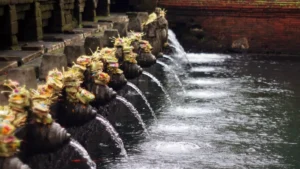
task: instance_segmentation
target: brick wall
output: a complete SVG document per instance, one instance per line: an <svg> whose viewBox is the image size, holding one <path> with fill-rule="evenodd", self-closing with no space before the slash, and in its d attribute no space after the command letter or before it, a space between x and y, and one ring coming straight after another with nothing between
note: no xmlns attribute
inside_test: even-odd
<svg viewBox="0 0 300 169"><path fill-rule="evenodd" d="M259 53L300 54L300 26L300 7L298 10L298 5L300 5L300 1L292 0L263 1L253 0L251 1L225 0L160 0L158 4L168 10L167 16L170 22L170 26L174 29L184 46L191 48L192 47L206 51L216 52L217 51L223 52L229 50L233 41L245 37L248 39L250 47L248 52ZM196 36L190 30L197 28L203 31L201 36Z"/></svg>
<svg viewBox="0 0 300 169"><path fill-rule="evenodd" d="M183 7L196 8L241 8L239 9L248 8L286 8L299 9L300 7L300 1L298 0L159 0L158 4L161 6Z"/></svg>

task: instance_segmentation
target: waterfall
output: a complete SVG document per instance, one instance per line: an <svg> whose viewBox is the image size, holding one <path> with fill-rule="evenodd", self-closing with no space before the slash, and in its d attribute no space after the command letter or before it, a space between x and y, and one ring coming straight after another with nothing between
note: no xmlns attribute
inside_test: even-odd
<svg viewBox="0 0 300 169"><path fill-rule="evenodd" d="M147 99L141 90L134 84L130 82L127 82L127 85L134 89L137 93L141 96L145 103L148 107L151 113L155 120L157 120L157 119L156 115Z"/></svg>
<svg viewBox="0 0 300 169"><path fill-rule="evenodd" d="M145 132L149 135L148 131L145 124L142 119L139 113L133 105L123 97L118 95L116 98L116 100L118 100L124 104L131 112L134 116L139 122L139 123L142 127Z"/></svg>
<svg viewBox="0 0 300 169"><path fill-rule="evenodd" d="M185 89L181 81L176 72L167 65L164 63L160 61L157 61L157 65L158 64L164 67L170 71L174 74L175 78L178 82L180 86L181 87L183 92L186 93L185 90Z"/></svg>
<svg viewBox="0 0 300 169"><path fill-rule="evenodd" d="M112 125L111 125L109 121L102 116L98 114L96 118L96 120L98 120L101 124L105 126L106 131L110 134L111 138L114 140L117 145L118 149L119 147L121 151L121 154L127 157L127 153L125 149L124 144L122 140L119 136L119 135Z"/></svg>
<svg viewBox="0 0 300 169"><path fill-rule="evenodd" d="M171 30L169 28L168 33L168 40L170 44L170 46L174 48L176 52L173 54L172 55L178 58L182 58L182 56L186 58L187 62L192 69L192 65L191 65L187 56L187 54L182 46L179 42L177 38L176 37L175 33Z"/></svg>
<svg viewBox="0 0 300 169"><path fill-rule="evenodd" d="M90 169L96 169L96 165L95 163L90 157L88 153L82 145L75 140L73 139L71 139L70 143L70 147L71 146L86 160L87 164L88 165Z"/></svg>
<svg viewBox="0 0 300 169"><path fill-rule="evenodd" d="M169 95L159 80L154 76L148 72L144 71L143 72L142 74L148 77L154 81L161 89L164 93L166 97L170 102L172 105L172 101Z"/></svg>

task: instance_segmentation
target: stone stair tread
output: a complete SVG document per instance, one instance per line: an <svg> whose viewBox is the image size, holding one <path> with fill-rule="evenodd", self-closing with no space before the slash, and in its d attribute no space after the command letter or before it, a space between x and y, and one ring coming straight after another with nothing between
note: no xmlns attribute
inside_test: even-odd
<svg viewBox="0 0 300 169"><path fill-rule="evenodd" d="M57 42L57 41L64 42L66 46L67 45L73 43L71 42L80 41L84 39L84 38L83 34L69 34L59 33L56 33L52 34L44 34L44 36L43 40L45 41L52 42L52 41Z"/></svg>
<svg viewBox="0 0 300 169"><path fill-rule="evenodd" d="M72 30L75 32L82 33L84 37L86 37L92 35L92 34L97 32L99 30L96 28L76 28Z"/></svg>
<svg viewBox="0 0 300 169"><path fill-rule="evenodd" d="M16 61L0 61L0 75L3 75L10 69L18 67L18 62Z"/></svg>
<svg viewBox="0 0 300 169"><path fill-rule="evenodd" d="M109 28L113 26L112 25L111 23L101 23L97 22L99 23L95 22L83 22L83 24L82 24L84 28L92 28L96 29L96 32L99 32Z"/></svg>
<svg viewBox="0 0 300 169"><path fill-rule="evenodd" d="M41 56L43 52L42 50L38 51L31 51L13 50L3 50L5 51L0 51L0 61L17 61L19 66L20 65L26 63L36 58Z"/></svg>
<svg viewBox="0 0 300 169"><path fill-rule="evenodd" d="M23 50L28 50L26 49L28 46L29 50L31 47L40 46L42 45L44 49L45 52L50 52L64 47L65 46L64 42L49 42L41 41L38 41L34 42L28 42L22 46L21 44Z"/></svg>
<svg viewBox="0 0 300 169"><path fill-rule="evenodd" d="M109 16L98 16L97 19L103 21L108 21L117 22L121 22L128 21L128 16L124 13L113 13Z"/></svg>

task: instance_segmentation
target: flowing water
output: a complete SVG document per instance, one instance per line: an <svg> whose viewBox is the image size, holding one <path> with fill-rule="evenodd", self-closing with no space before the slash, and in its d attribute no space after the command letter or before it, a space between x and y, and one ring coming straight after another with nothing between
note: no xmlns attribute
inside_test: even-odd
<svg viewBox="0 0 300 169"><path fill-rule="evenodd" d="M171 57L167 55L163 55L163 58L165 58L169 60L175 65L179 67L180 67L179 63L177 62Z"/></svg>
<svg viewBox="0 0 300 169"><path fill-rule="evenodd" d="M101 167L109 169L196 169L204 168L213 169L257 168L274 169L295 169L300 168L300 83L299 75L300 71L300 61L281 61L256 59L238 55L211 54L199 53L187 53L186 56L194 67L186 72L187 76L182 80L186 87L186 93L174 93L178 95L173 101L173 105L164 109L154 109L159 115L158 122L149 126L150 137L144 138L129 138L135 143L125 142L129 160L112 159ZM167 101L154 98L162 91L155 90L156 86L146 80L140 80L138 86L145 94L152 105L165 105ZM169 35L173 38L172 43L179 51L170 57L178 59L185 58L179 53L184 51L175 37L169 31ZM161 81L160 86L171 77L167 76L156 76ZM157 74L156 70L150 69L151 74L145 73L148 77ZM170 88L168 92L173 94L175 89Z"/></svg>
<svg viewBox="0 0 300 169"><path fill-rule="evenodd" d="M189 57L188 59L187 54L182 46L178 40L177 41L176 35L173 31L169 29L168 32L168 40L170 44L170 46L174 48L175 50L174 54L173 52L173 57L175 57L175 58L183 60L184 57L191 68L193 67L190 62Z"/></svg>
<svg viewBox="0 0 300 169"><path fill-rule="evenodd" d="M86 162L90 169L95 169L97 168L95 162L93 161L92 160L89 155L85 148L84 147L83 148L81 144L76 141L77 140L72 139L70 142L70 144L82 157L83 158L87 161L84 162Z"/></svg>
<svg viewBox="0 0 300 169"><path fill-rule="evenodd" d="M151 106L146 97L140 89L134 84L130 82L127 82L127 85L134 89L142 98L149 109L151 113L155 120L157 120L156 114L155 113Z"/></svg>
<svg viewBox="0 0 300 169"><path fill-rule="evenodd" d="M128 102L124 97L118 95L116 98L116 100L117 100L123 103L130 111L138 121L141 126L145 132L145 133L149 135L148 131L144 122L139 113L136 109L132 104L133 103Z"/></svg>
<svg viewBox="0 0 300 169"><path fill-rule="evenodd" d="M158 79L154 76L148 72L144 71L143 72L142 74L148 77L156 83L161 89L162 90L166 97L170 102L171 104L172 102L172 101L168 93L165 89L164 87Z"/></svg>
<svg viewBox="0 0 300 169"><path fill-rule="evenodd" d="M121 155L123 155L127 157L127 153L125 149L124 144L122 140L119 136L119 135L112 125L111 125L109 121L102 116L98 114L96 118L100 123L104 125L106 130L110 135L117 145L116 145L121 151Z"/></svg>
<svg viewBox="0 0 300 169"><path fill-rule="evenodd" d="M157 65L158 64L162 66L167 69L167 70L172 72L173 73L176 80L179 84L182 89L183 92L186 93L185 89L180 79L175 71L166 64L161 61L157 61Z"/></svg>

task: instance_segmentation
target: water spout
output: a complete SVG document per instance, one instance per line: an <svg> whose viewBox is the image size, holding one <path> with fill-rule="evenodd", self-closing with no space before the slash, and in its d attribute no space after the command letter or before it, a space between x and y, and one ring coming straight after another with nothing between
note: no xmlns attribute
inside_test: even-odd
<svg viewBox="0 0 300 169"><path fill-rule="evenodd" d="M173 55L178 58L182 58L182 56L186 58L188 65L189 63L190 68L192 68L192 66L187 56L187 54L182 46L179 42L177 38L176 37L175 33L171 30L169 28L168 33L168 39L170 43L170 46L174 48L176 52Z"/></svg>
<svg viewBox="0 0 300 169"><path fill-rule="evenodd" d="M144 71L143 74L144 75L148 77L154 81L161 89L165 95L167 99L168 99L171 104L172 104L172 101L169 95L159 80L154 76L148 72Z"/></svg>
<svg viewBox="0 0 300 169"><path fill-rule="evenodd" d="M72 146L82 157L83 158L87 161L86 162L90 169L96 169L96 165L95 163L90 157L88 153L82 145L75 140L73 139L72 138L70 142L70 146Z"/></svg>
<svg viewBox="0 0 300 169"><path fill-rule="evenodd" d="M158 64L164 67L170 71L174 74L175 78L178 82L180 86L181 87L183 92L186 93L185 89L181 81L175 71L169 67L169 66L162 62L161 61L157 61L157 65Z"/></svg>
<svg viewBox="0 0 300 169"><path fill-rule="evenodd" d="M169 60L175 65L179 67L181 66L171 57L167 55L163 55L163 58L165 58Z"/></svg>
<svg viewBox="0 0 300 169"><path fill-rule="evenodd" d="M118 95L116 98L116 100L117 100L123 103L130 111L139 122L139 123L145 132L146 133L149 135L148 131L145 124L142 119L139 113L133 105L123 97Z"/></svg>
<svg viewBox="0 0 300 169"><path fill-rule="evenodd" d="M121 155L125 155L123 156L127 157L127 153L125 149L124 144L122 140L119 136L119 135L112 125L111 125L109 121L102 116L98 114L96 118L99 122L105 126L105 129L110 135L115 142L117 147L121 150Z"/></svg>
<svg viewBox="0 0 300 169"><path fill-rule="evenodd" d="M134 84L130 82L127 82L127 85L134 89L137 93L141 96L145 103L148 107L151 113L155 120L157 120L157 119L156 115L147 99L141 90Z"/></svg>

